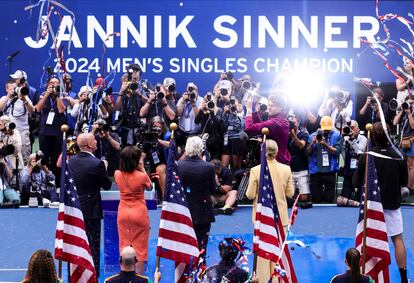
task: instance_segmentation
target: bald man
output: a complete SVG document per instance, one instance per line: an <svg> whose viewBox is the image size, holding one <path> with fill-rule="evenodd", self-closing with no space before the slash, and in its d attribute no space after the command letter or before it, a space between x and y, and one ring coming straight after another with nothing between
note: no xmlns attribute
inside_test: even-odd
<svg viewBox="0 0 414 283"><path fill-rule="evenodd" d="M146 283L151 281L146 277L136 273L135 269L137 261L136 253L133 247L127 245L121 252L120 256L120 260L121 272L106 279L104 283ZM161 274L157 269L154 275L154 283L158 283L161 278Z"/></svg>
<svg viewBox="0 0 414 283"><path fill-rule="evenodd" d="M95 267L98 278L100 271L100 241L101 221L103 217L101 194L100 193L102 187L105 190L110 190L112 183L108 177L106 169L107 165L106 161L102 161L95 157L93 153L97 147L97 143L93 135L89 133L81 133L77 139L77 144L81 152L69 159L69 166L72 172L79 197L81 207L85 223L85 229L91 249Z"/></svg>

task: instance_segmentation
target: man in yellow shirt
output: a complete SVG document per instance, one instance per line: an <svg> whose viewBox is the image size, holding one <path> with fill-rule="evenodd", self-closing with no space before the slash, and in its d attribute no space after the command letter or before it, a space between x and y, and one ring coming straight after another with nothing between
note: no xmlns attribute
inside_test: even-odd
<svg viewBox="0 0 414 283"><path fill-rule="evenodd" d="M266 141L266 156L275 194L280 217L283 226L286 231L289 221L286 197L292 197L294 193L291 171L290 167L280 163L275 160L278 151L278 147L276 142L270 139ZM246 193L247 199L254 199L252 219L254 224L255 219L260 173L260 165L253 167L250 171L249 184ZM259 282L268 282L276 264L260 257L257 257L257 262L256 273L259 279ZM277 282L277 279L274 278L272 282Z"/></svg>

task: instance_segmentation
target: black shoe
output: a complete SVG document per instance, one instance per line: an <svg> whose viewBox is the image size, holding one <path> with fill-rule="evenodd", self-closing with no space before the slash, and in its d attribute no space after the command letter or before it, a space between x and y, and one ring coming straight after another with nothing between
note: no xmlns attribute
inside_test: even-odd
<svg viewBox="0 0 414 283"><path fill-rule="evenodd" d="M313 203L309 201L307 202L302 202L300 203L300 207L303 209L308 209L313 207Z"/></svg>
<svg viewBox="0 0 414 283"><path fill-rule="evenodd" d="M229 208L222 209L218 209L220 215L221 214L228 215L232 215L234 213L235 209L231 207L227 207Z"/></svg>

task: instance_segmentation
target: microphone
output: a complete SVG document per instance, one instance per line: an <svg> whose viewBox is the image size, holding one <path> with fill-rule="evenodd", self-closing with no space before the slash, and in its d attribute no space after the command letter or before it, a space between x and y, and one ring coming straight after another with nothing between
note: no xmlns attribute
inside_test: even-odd
<svg viewBox="0 0 414 283"><path fill-rule="evenodd" d="M18 51L16 51L8 56L6 58L7 61L10 61L11 60L20 53L19 49Z"/></svg>

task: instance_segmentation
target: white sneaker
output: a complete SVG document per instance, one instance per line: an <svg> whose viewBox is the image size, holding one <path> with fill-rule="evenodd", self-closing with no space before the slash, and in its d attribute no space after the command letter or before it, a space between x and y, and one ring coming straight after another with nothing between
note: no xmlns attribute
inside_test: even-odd
<svg viewBox="0 0 414 283"><path fill-rule="evenodd" d="M47 208L49 207L51 203L50 200L49 200L45 198L43 198L42 203L43 201L43 205L46 209Z"/></svg>
<svg viewBox="0 0 414 283"><path fill-rule="evenodd" d="M60 202L51 202L49 205L50 208L59 208Z"/></svg>
<svg viewBox="0 0 414 283"><path fill-rule="evenodd" d="M38 201L37 197L30 197L29 199L28 206L32 208L37 208L38 206Z"/></svg>

